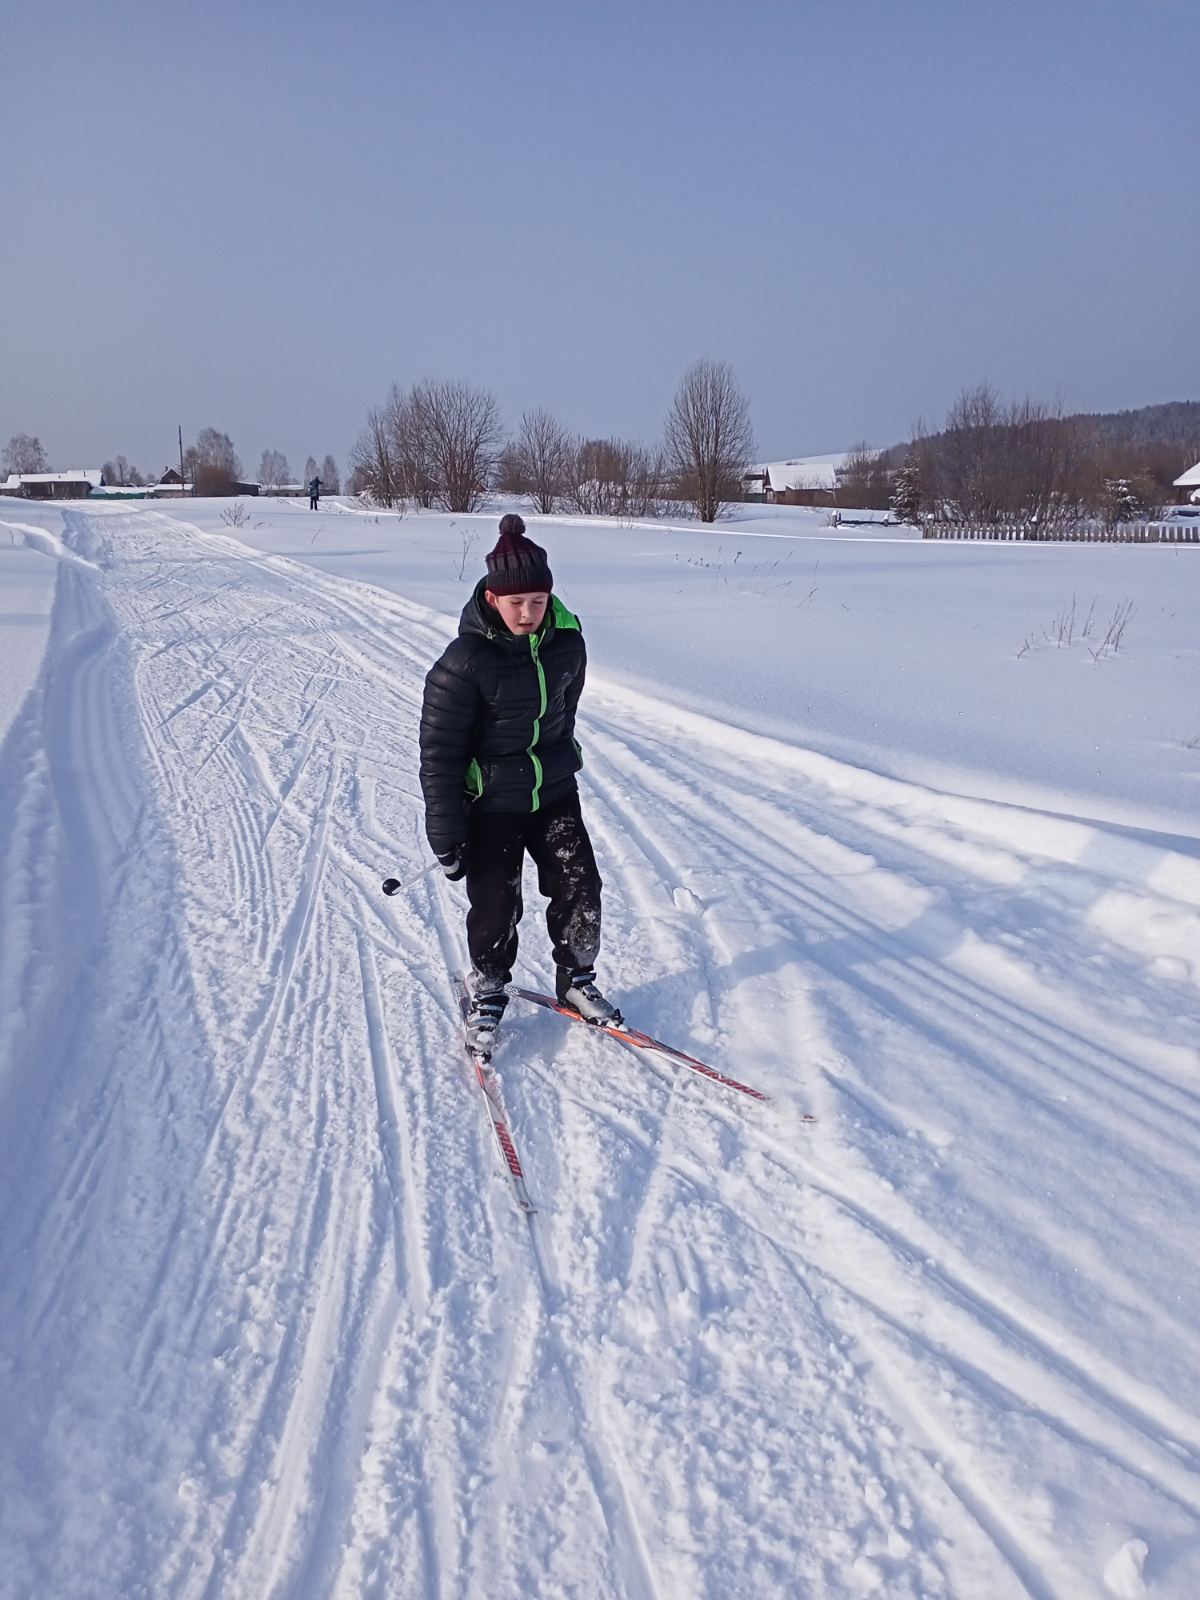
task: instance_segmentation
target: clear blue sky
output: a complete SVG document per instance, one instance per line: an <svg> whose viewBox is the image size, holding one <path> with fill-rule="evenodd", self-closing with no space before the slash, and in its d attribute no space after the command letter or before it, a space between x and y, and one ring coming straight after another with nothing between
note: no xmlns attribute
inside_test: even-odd
<svg viewBox="0 0 1200 1600"><path fill-rule="evenodd" d="M0 444L16 431L39 434L55 465L89 465L120 452L148 471L175 455L175 426L227 430L250 471L265 447L344 460L370 403L422 376L462 378L495 390L510 425L539 403L582 432L656 438L681 369L698 354L728 358L748 391L761 455L809 454L904 438L917 417L939 424L958 389L986 378L1002 391L1097 410L1200 396L1199 0L747 0L616 0L587 6L566 0L342 1L8 0L0 72Z"/></svg>

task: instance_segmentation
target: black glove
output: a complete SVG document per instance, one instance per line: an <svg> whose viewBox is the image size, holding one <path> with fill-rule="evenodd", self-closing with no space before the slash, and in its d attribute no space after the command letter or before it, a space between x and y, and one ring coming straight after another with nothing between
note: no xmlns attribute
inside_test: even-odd
<svg viewBox="0 0 1200 1600"><path fill-rule="evenodd" d="M438 854L437 858L447 879L452 882L460 881L467 873L467 847L465 843L453 847L451 851Z"/></svg>

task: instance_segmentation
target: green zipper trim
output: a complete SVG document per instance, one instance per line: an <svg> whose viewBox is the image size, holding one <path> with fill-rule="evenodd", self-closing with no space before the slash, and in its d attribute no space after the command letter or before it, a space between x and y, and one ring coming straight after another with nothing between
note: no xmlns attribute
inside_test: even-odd
<svg viewBox="0 0 1200 1600"><path fill-rule="evenodd" d="M540 702L538 713L534 721L532 739L527 751L533 765L534 773L531 813L537 812L540 807L540 791L543 779L543 771L541 763L534 751L540 736L540 724L547 707L547 693L544 672L539 656L537 634L530 634L531 655L538 677Z"/></svg>

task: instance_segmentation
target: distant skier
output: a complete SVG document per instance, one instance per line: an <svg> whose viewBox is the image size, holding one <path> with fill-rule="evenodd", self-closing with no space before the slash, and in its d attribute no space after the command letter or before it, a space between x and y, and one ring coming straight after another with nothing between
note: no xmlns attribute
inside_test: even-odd
<svg viewBox="0 0 1200 1600"><path fill-rule="evenodd" d="M321 484L322 480L319 476L315 476L308 482L308 492L310 504L310 509L314 511L318 509Z"/></svg>
<svg viewBox="0 0 1200 1600"><path fill-rule="evenodd" d="M486 570L461 614L459 633L427 674L420 726L421 776L428 839L449 881L466 878L468 948L472 964L467 1041L479 1054L488 1055L507 1002L522 910L522 866L526 850L537 865L539 890L548 898L547 923L557 968L556 997L591 1022L620 1022L620 1014L596 988L594 965L600 946L602 883L581 811L576 776L583 759L574 735L576 710L585 679L586 651L579 622L553 593L553 579L544 550L527 538L522 517L510 512L500 520L498 542L486 559Z"/></svg>

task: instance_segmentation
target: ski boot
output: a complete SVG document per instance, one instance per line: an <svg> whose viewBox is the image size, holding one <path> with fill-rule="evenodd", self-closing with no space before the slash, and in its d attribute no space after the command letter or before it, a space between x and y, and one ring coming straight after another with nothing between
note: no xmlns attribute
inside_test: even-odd
<svg viewBox="0 0 1200 1600"><path fill-rule="evenodd" d="M498 1027L508 1003L508 995L506 989L481 978L476 973L472 981L470 1003L465 1022L465 1037L468 1051L482 1061L489 1061L495 1045Z"/></svg>
<svg viewBox="0 0 1200 1600"><path fill-rule="evenodd" d="M560 1004L575 1012L585 1020L597 1025L609 1027L620 1027L624 1020L621 1012L604 997L596 986L594 969L568 969L559 967L556 974L556 996Z"/></svg>

